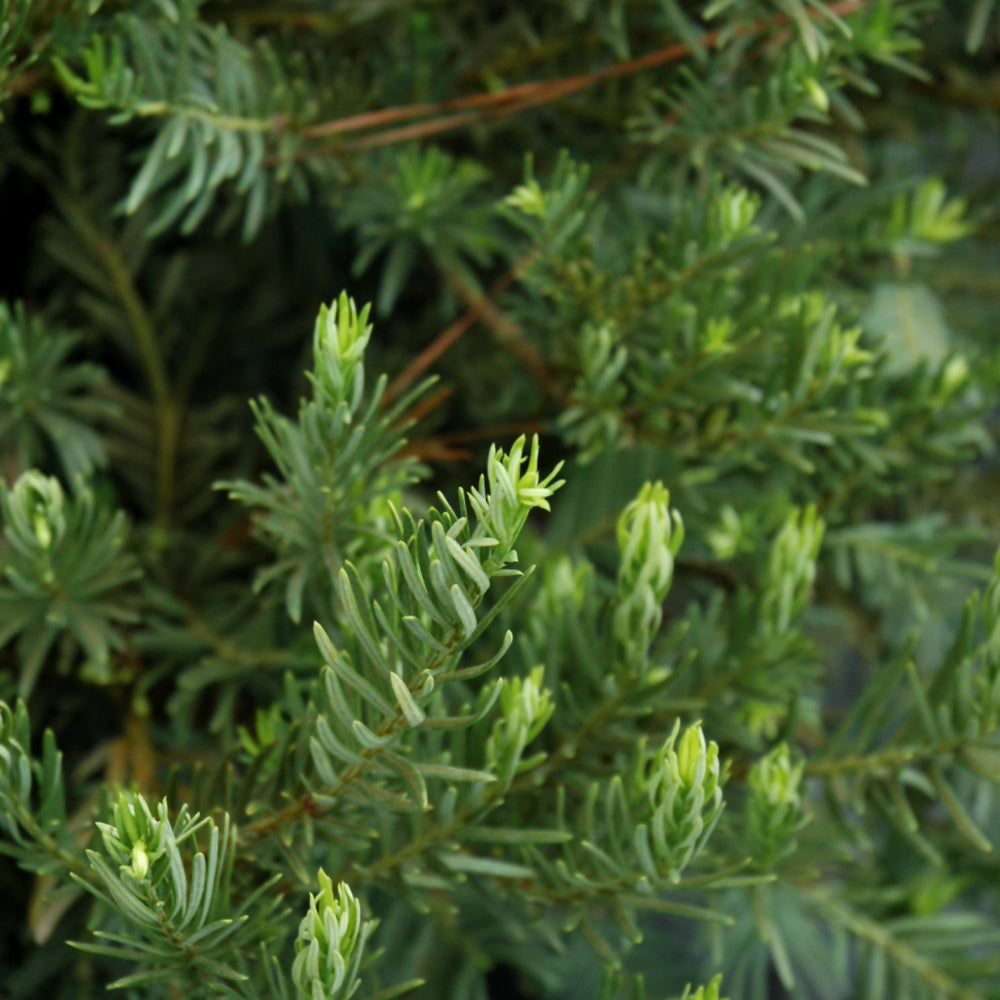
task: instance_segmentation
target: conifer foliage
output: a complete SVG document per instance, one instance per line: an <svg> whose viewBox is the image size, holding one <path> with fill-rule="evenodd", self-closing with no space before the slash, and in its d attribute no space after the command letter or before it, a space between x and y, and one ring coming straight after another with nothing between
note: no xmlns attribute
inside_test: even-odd
<svg viewBox="0 0 1000 1000"><path fill-rule="evenodd" d="M0 0L0 214L7 243L0 284L0 999L124 996L304 1000L684 997L693 1000L997 1000L1000 996L1000 573L995 496L998 148L988 69L1000 37L990 0L587 0L322 3L318 0Z"/></svg>

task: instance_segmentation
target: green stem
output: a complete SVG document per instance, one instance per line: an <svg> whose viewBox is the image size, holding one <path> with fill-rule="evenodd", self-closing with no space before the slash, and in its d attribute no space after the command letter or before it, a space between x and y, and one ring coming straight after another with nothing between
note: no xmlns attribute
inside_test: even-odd
<svg viewBox="0 0 1000 1000"><path fill-rule="evenodd" d="M279 649L250 649L234 642L216 630L210 623L191 607L186 607L187 622L192 634L210 647L215 656L228 663L248 667L262 667L270 669L292 669L305 666L314 666L314 658L300 656L290 651Z"/></svg>
<svg viewBox="0 0 1000 1000"><path fill-rule="evenodd" d="M89 879L89 871L79 854L75 854L61 845L53 836L42 829L31 812L15 805L12 811L17 822L45 854L63 864L67 871L76 874L85 880Z"/></svg>
<svg viewBox="0 0 1000 1000"><path fill-rule="evenodd" d="M376 748L359 749L360 762L350 764L339 774L337 787L322 790L322 806L311 792L306 792L279 811L264 816L243 826L240 832L243 843L280 831L287 823L300 821L303 815L319 816L333 811L348 793L364 794L362 782L371 769L378 765L384 751L392 751L397 744L393 741ZM414 673L422 677L426 672L438 673L460 647L460 633L456 630L441 643L450 650L430 658L426 667ZM375 732L377 739L398 735L410 727L398 708L393 715L385 719Z"/></svg>
<svg viewBox="0 0 1000 1000"><path fill-rule="evenodd" d="M250 118L233 115L218 114L197 108L160 101L146 101L138 107L136 114L141 117L164 117L172 115L182 116L191 120L209 124L214 128L234 132L247 132L272 133L282 125L281 118Z"/></svg>
<svg viewBox="0 0 1000 1000"><path fill-rule="evenodd" d="M881 922L872 919L854 910L823 892L812 892L808 897L821 911L828 920L839 925L859 939L888 956L890 960L922 979L935 993L953 1000L984 1000L981 994L968 990L943 971L932 964L915 948L897 936Z"/></svg>
<svg viewBox="0 0 1000 1000"><path fill-rule="evenodd" d="M108 277L113 291L123 311L152 394L156 432L154 525L161 533L169 529L174 499L176 464L182 418L179 402L172 391L166 366L157 337L156 329L118 244L98 227L84 207L73 200L67 199L67 211L71 214L73 224L100 263Z"/></svg>
<svg viewBox="0 0 1000 1000"><path fill-rule="evenodd" d="M823 777L861 772L875 775L887 771L895 771L913 762L939 759L953 754L959 750L966 741L960 736L928 746L891 747L865 754L855 754L812 762L805 768L805 775Z"/></svg>

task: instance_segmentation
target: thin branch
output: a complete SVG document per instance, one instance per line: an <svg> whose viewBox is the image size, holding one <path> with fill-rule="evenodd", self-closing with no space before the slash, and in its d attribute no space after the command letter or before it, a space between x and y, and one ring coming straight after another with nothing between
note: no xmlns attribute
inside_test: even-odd
<svg viewBox="0 0 1000 1000"><path fill-rule="evenodd" d="M888 956L896 964L919 977L938 995L947 997L951 1000L983 1000L982 994L967 989L944 971L933 964L921 948L902 939L883 924L851 908L824 891L813 891L808 897L827 919L843 928L860 940Z"/></svg>
<svg viewBox="0 0 1000 1000"><path fill-rule="evenodd" d="M410 363L389 385L383 397L383 405L387 405L410 386L462 337L480 318L497 330L501 330L509 336L502 338L505 344L512 345L512 336L519 333L516 326L504 318L495 305L496 298L515 280L519 277L535 258L538 250L533 250L526 254L495 283L487 294L476 294L453 283L453 287L468 305L466 312L447 328L426 348L415 357ZM534 372L541 363L536 353L532 361ZM550 381L546 374L545 385Z"/></svg>
<svg viewBox="0 0 1000 1000"><path fill-rule="evenodd" d="M154 322L143 300L127 262L118 243L98 226L84 206L71 196L66 196L61 201L76 230L99 262L109 280L115 296L122 309L148 381L153 400L156 428L155 481L155 506L154 521L158 529L166 530L170 524L174 498L176 465L182 419L181 407L171 388L167 368Z"/></svg>
<svg viewBox="0 0 1000 1000"><path fill-rule="evenodd" d="M405 105L365 112L309 126L300 133L303 138L316 139L369 130L398 122L444 115L438 118L385 130L349 143L352 149L369 148L417 139L462 127L477 121L507 117L536 106L554 101L609 80L628 76L684 59L692 53L692 46L682 43L675 43L657 50L592 72L554 80L532 81L511 86L495 92L475 94L440 102ZM741 35L757 34L792 23L787 15L779 15L770 19L757 21L742 30ZM846 16L870 6L873 0L845 0L829 7L829 14L838 17ZM697 44L703 50L708 50L719 42L722 31L705 32ZM824 12L810 9L808 14L818 19Z"/></svg>
<svg viewBox="0 0 1000 1000"><path fill-rule="evenodd" d="M935 744L927 745L892 746L862 754L853 754L813 761L806 766L805 775L823 777L856 773L883 776L888 772L894 772L912 763L949 758L957 752L969 741L960 736L947 739Z"/></svg>

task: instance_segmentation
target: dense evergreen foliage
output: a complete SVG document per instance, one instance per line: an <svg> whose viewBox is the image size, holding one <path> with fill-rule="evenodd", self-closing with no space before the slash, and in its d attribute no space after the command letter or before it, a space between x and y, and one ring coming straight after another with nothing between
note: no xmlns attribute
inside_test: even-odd
<svg viewBox="0 0 1000 1000"><path fill-rule="evenodd" d="M1000 999L1000 592L994 402L1000 382L996 16L991 0L511 0L0 0L0 608L0 998L178 998L649 998Z"/></svg>

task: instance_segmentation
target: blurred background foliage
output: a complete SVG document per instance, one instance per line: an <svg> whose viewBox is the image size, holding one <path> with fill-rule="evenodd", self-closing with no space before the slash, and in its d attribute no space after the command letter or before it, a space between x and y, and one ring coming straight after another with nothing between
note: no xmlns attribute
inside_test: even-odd
<svg viewBox="0 0 1000 1000"><path fill-rule="evenodd" d="M336 476L316 488L350 508L349 529L384 538L387 520L371 491L406 499L476 481L491 443L538 431L568 481L543 528L520 543L546 585L506 611L513 621L552 600L552 626L518 633L524 664L559 664L558 643L580 642L567 608L594 609L615 584L614 523L645 481L663 480L688 534L662 614L683 672L673 696L699 704L708 733L748 761L783 737L819 752L824 717L838 722L880 665L912 660L927 679L950 652L972 588L986 585L999 532L996 392L1000 386L1000 14L989 0L847 2L721 0L256 2L252 0L0 0L0 229L0 447L7 523L16 505L77 526L58 613L42 602L48 576L0 601L0 697L30 696L35 727L51 726L89 799L94 778L158 787L166 758L199 755L212 737L231 738L281 691L281 673L310 670L311 636L293 622L323 617L334 589L317 556L327 541L375 567L382 549L331 530L304 494L255 493L242 481L274 467L275 447L254 437L250 397L287 414L310 392L315 310L343 290L374 308L365 368L388 374L369 448L390 455L407 426L404 460L340 492ZM996 996L997 942L984 933L965 986L912 986L899 970L879 973L880 928L896 926L912 957L926 947L959 985L968 928L945 917L958 896L997 925L996 863L950 833L938 849L888 822L847 881L859 908L802 889L817 867L841 865L859 847L845 835L839 855L801 833L806 859L771 891L725 896L734 927L695 930L673 917L653 917L632 959L656 997L724 968L723 989L734 997ZM601 966L584 944L559 957L493 953L492 996L590 996ZM18 967L11 997L48 989L54 942L32 949L20 921L38 887L4 864L1 969ZM320 524L285 562L268 565L268 534L214 485L223 478L240 498L292 523ZM997 803L957 779L974 830L995 830ZM850 827L858 789L828 789L830 815ZM920 772L921 820L939 832L943 807ZM31 520L3 571L33 547L50 551ZM389 948L413 930L399 914L383 928ZM870 793L889 811L902 808L895 783ZM791 565L807 549L819 560L815 578ZM941 917L931 946L911 919ZM590 559L597 583L573 560Z"/></svg>

